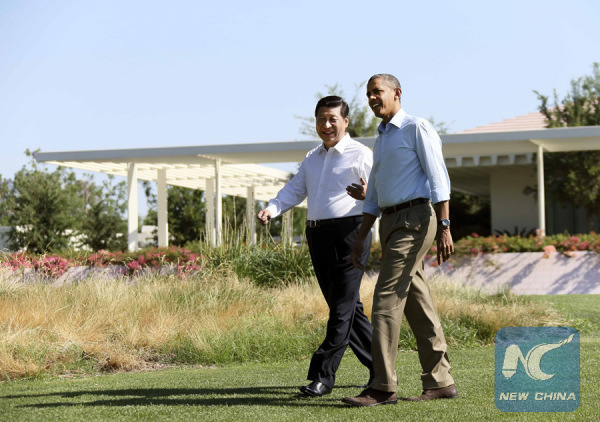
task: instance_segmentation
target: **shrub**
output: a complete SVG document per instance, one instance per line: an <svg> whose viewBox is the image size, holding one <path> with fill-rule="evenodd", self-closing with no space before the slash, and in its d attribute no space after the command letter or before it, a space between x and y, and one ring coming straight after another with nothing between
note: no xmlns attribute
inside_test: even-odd
<svg viewBox="0 0 600 422"><path fill-rule="evenodd" d="M545 247L552 246L559 252L566 253L576 251L591 251L600 253L600 235L593 233L574 235L562 234L543 237L531 236L527 237L513 236L498 236L480 237L475 234L459 240L455 243L455 251L456 255L477 255L481 253L528 252L543 252ZM432 253L435 253L435 247L432 247Z"/></svg>

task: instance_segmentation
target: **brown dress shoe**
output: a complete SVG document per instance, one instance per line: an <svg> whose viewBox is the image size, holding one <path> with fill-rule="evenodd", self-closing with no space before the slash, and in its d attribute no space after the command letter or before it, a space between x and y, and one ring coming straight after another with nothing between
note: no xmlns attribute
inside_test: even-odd
<svg viewBox="0 0 600 422"><path fill-rule="evenodd" d="M369 387L370 388L365 389L361 394L355 397L345 397L341 401L350 405L359 407L380 405L387 404L397 404L397 396L395 392L387 392L374 389Z"/></svg>
<svg viewBox="0 0 600 422"><path fill-rule="evenodd" d="M423 401L441 399L451 399L458 398L458 392L454 383L452 385L445 387L437 389L432 389L424 390L420 396L416 397L409 397L403 398L403 400L410 401Z"/></svg>

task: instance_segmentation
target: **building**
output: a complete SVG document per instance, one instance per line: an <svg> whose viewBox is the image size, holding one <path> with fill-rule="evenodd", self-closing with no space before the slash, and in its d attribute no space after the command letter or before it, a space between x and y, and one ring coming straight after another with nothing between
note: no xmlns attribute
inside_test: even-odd
<svg viewBox="0 0 600 422"><path fill-rule="evenodd" d="M261 164L302 161L307 151L318 145L321 141L296 141L288 142L131 149L52 152L39 152L34 155L37 161L73 168L106 173L126 177L128 182L128 236L130 249L137 248L138 225L137 218L137 179L157 182L158 212L158 231L159 247L168 245L167 208L167 184L206 190L207 196L207 231L214 244L220 243L221 223L221 194L234 195L250 199L247 217L250 232L254 233L255 215L254 200L266 200L274 196L291 175ZM546 129L541 113L530 114L458 133L442 135L443 152L454 190L489 197L491 204L492 231L513 231L515 227L547 231L546 218L548 214L543 186L543 152L556 152L590 150L600 150L600 126ZM535 196L523 194L526 186L541 186ZM356 139L372 148L375 137ZM555 232L554 225L549 232Z"/></svg>

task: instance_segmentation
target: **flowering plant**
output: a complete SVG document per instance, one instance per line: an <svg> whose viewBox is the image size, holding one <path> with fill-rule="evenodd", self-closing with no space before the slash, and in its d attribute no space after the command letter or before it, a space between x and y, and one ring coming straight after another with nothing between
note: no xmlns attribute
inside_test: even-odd
<svg viewBox="0 0 600 422"><path fill-rule="evenodd" d="M454 246L456 255L478 255L482 253L525 252L547 252L551 250L548 246L554 247L555 251L560 252L567 255L575 251L590 251L600 253L600 235L592 232L588 234L572 235L563 234L544 237L536 236L523 237L517 236L498 236L480 237L475 233L457 241ZM435 254L435 246L431 251Z"/></svg>
<svg viewBox="0 0 600 422"><path fill-rule="evenodd" d="M551 252L559 252L570 257L578 251L589 251L600 253L600 235L592 232L588 234L571 235L567 234L552 235L544 237L536 236L523 237L517 236L494 236L482 237L475 233L454 242L455 256L477 256L481 254L492 253L533 252L544 252L547 258ZM367 269L376 269L380 267L382 252L380 244L374 242L371 247L370 255ZM435 256L438 251L434 243L426 256Z"/></svg>
<svg viewBox="0 0 600 422"><path fill-rule="evenodd" d="M0 267L10 268L14 271L32 268L45 277L56 278L62 276L70 267L81 266L100 268L111 266L123 266L125 275L133 275L147 269L156 270L164 266L173 266L178 274L182 275L201 270L204 264L204 256L193 252L188 249L172 246L168 248L150 248L133 252L111 252L103 250L87 255L69 253L68 256L54 255L38 255L25 252L19 252L11 254L0 254Z"/></svg>

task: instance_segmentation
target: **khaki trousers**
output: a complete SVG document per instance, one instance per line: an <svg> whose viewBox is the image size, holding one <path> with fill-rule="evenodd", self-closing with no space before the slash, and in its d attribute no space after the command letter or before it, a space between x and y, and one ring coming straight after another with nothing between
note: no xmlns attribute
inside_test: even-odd
<svg viewBox="0 0 600 422"><path fill-rule="evenodd" d="M444 334L427 284L424 277L424 257L436 237L437 221L434 209L430 203L426 203L388 214L383 215L380 224L380 236L382 247L382 266L374 291L372 318L373 332L372 351L374 374L373 388L382 391L395 392L397 388L397 378L395 369L401 320L403 312L416 338L419 357L422 368L421 377L424 389L433 389L447 387L455 382L449 373L450 367Z"/></svg>

